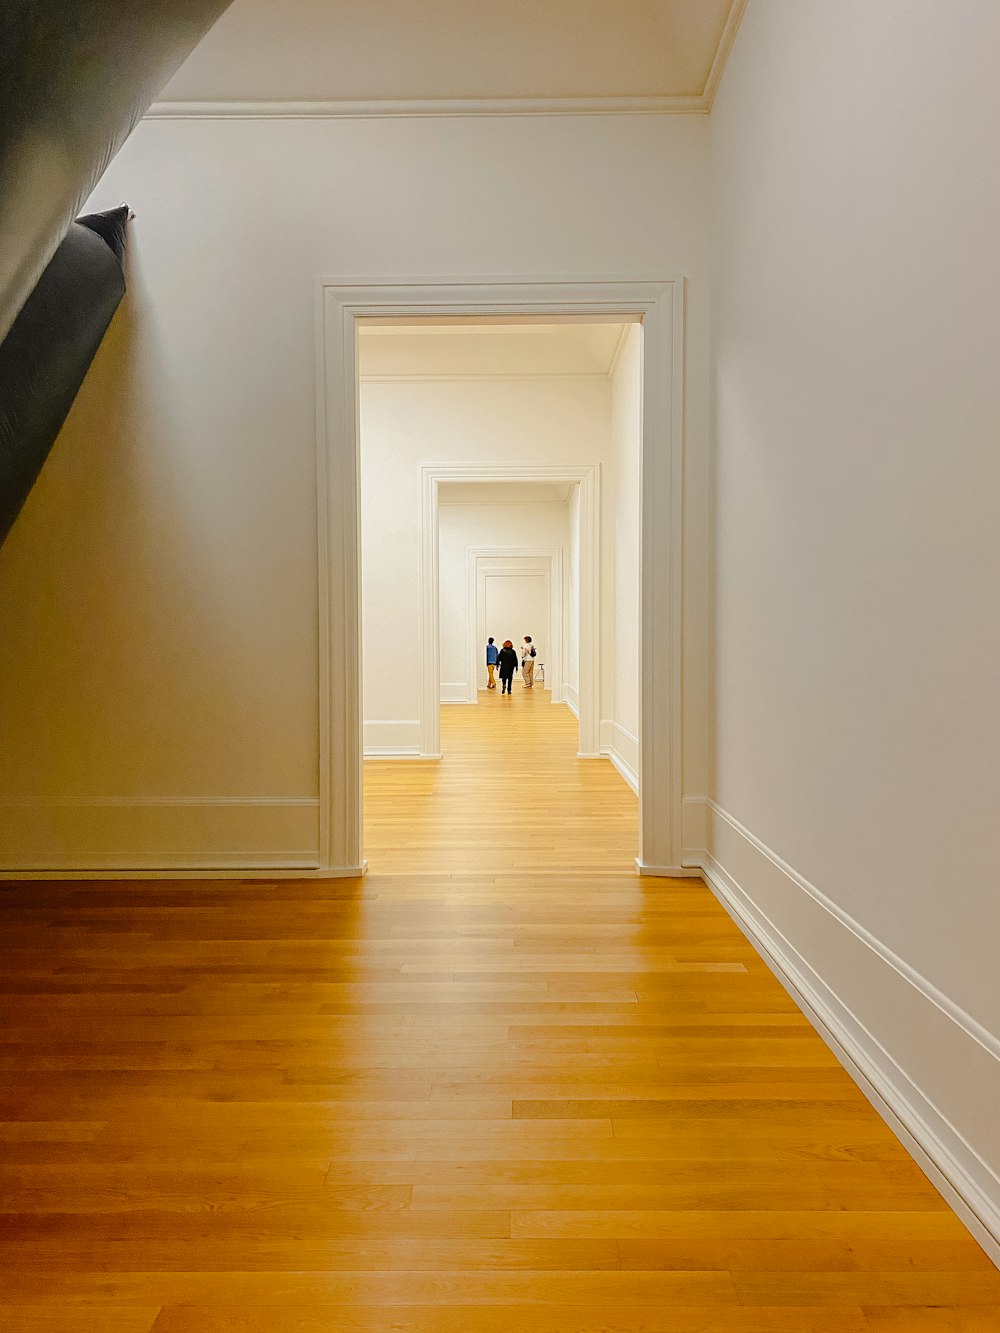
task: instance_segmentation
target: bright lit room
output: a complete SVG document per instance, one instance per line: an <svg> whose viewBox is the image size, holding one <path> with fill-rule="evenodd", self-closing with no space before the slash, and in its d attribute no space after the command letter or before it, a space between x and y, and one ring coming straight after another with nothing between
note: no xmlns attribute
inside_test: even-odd
<svg viewBox="0 0 1000 1333"><path fill-rule="evenodd" d="M638 319L543 320L499 316L474 319L370 320L359 326L362 637L366 857L373 868L413 862L416 849L435 839L449 843L449 864L472 869L486 859L516 871L539 862L538 831L555 821L575 830L573 865L615 859L627 867L638 852L639 719L639 539L642 325ZM513 768L521 775L518 810L492 796L498 775ZM407 783L420 795L418 819L403 798ZM566 851L548 852L552 866L567 867Z"/></svg>

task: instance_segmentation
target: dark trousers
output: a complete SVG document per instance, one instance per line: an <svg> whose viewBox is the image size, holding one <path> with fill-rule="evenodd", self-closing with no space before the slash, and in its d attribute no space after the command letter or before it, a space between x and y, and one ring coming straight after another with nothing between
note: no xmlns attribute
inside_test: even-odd
<svg viewBox="0 0 1000 1333"><path fill-rule="evenodd" d="M501 675L500 679L502 688L501 692L509 694L511 693L512 679L513 679L512 675Z"/></svg>

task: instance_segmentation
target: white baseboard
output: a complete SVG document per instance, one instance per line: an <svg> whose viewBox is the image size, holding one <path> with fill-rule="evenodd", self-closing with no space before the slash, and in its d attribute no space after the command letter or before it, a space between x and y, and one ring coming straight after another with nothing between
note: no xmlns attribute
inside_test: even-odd
<svg viewBox="0 0 1000 1333"><path fill-rule="evenodd" d="M711 800L705 803L706 848L702 854L702 868L709 885L787 989L807 1013L864 1092L959 1213L994 1261L1000 1263L1000 1115L1000 1040L965 1012Z"/></svg>
<svg viewBox="0 0 1000 1333"><path fill-rule="evenodd" d="M685 878L702 878L702 872L701 867L681 866L667 866L653 865L636 856L635 865L640 875L644 877Z"/></svg>
<svg viewBox="0 0 1000 1333"><path fill-rule="evenodd" d="M421 758L421 728L419 720L402 720L366 720L363 725L363 753L365 758Z"/></svg>
<svg viewBox="0 0 1000 1333"><path fill-rule="evenodd" d="M106 876L119 872L173 873L178 872L313 872L319 869L319 803L318 799L260 801L256 800L149 800L9 805L0 807L0 875L9 878L35 873L66 875L76 872Z"/></svg>
<svg viewBox="0 0 1000 1333"><path fill-rule="evenodd" d="M706 795L687 795L682 800L682 843L681 860L684 865L702 866L706 854L706 849L709 845L708 818L710 802Z"/></svg>
<svg viewBox="0 0 1000 1333"><path fill-rule="evenodd" d="M206 866L198 868L108 869L70 869L35 871L0 871L0 882L12 881L25 882L52 880L56 875L60 881L130 881L143 882L154 881L175 883L238 880L250 882L271 883L282 881L318 881L365 877L369 866L366 859L357 866L327 867L244 866L240 867Z"/></svg>
<svg viewBox="0 0 1000 1333"><path fill-rule="evenodd" d="M614 766L634 792L638 795L639 785L639 738L615 721L605 718L600 724L601 753L610 759Z"/></svg>
<svg viewBox="0 0 1000 1333"><path fill-rule="evenodd" d="M574 685L566 684L564 687L563 700L577 719L579 721L579 699L578 690Z"/></svg>
<svg viewBox="0 0 1000 1333"><path fill-rule="evenodd" d="M475 690L470 694L470 688L468 682L464 681L456 682L442 682L440 688L440 704L464 704L477 703L478 701Z"/></svg>

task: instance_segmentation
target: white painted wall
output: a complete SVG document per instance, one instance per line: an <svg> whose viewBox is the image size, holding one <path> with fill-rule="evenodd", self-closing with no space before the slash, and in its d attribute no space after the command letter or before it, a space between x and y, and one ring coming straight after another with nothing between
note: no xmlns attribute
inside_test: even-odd
<svg viewBox="0 0 1000 1333"><path fill-rule="evenodd" d="M484 610L486 623L499 628L501 643L509 639L520 660L523 655L523 631L527 627L534 631L532 641L536 649L536 664L545 662L546 644L551 641L550 622L553 606L551 577L524 570L520 572L489 574L484 579Z"/></svg>
<svg viewBox="0 0 1000 1333"><path fill-rule="evenodd" d="M622 775L637 789L639 766L640 463L641 455L642 325L630 325L613 370L611 387L612 469L610 481L613 507L613 597L611 613L612 680L610 711L602 725L606 729L602 741Z"/></svg>
<svg viewBox="0 0 1000 1333"><path fill-rule="evenodd" d="M469 549L484 547L562 552L565 570L569 537L568 505L563 501L529 503L441 504L439 524L442 701L466 701L485 685L485 638L480 648L475 679L470 679L468 644L476 625L475 587L470 591L468 573ZM510 635L532 633L546 652L551 650L550 636L538 621L532 631L531 620L522 618L509 628ZM505 626L493 621L487 631L502 641ZM549 678L547 685L558 689L558 682ZM444 486L441 491L446 497L449 487Z"/></svg>
<svg viewBox="0 0 1000 1333"><path fill-rule="evenodd" d="M607 472L612 460L610 379L606 375L528 380L361 380L362 553L365 745L370 751L410 748L420 717L420 679L415 672L400 680L387 676L382 667L399 635L407 642L418 642L421 541L420 466L433 463L560 465L597 462ZM605 496L603 555L610 569L611 501ZM443 590L452 597L451 584L459 578L452 574ZM441 505L442 523L447 523L447 505ZM508 516L517 512L514 506L503 508ZM530 523L517 528L528 536ZM495 524L512 520L497 516Z"/></svg>
<svg viewBox="0 0 1000 1333"><path fill-rule="evenodd" d="M887 1091L978 1208L1000 1236L1000 999L995 955L1000 929L1000 717L998 621L1000 350L1000 177L992 170L1000 112L1000 8L991 0L914 4L907 0L751 0L713 115L716 263L712 305L718 501L716 801L708 822L717 871L758 927L807 979Z"/></svg>
<svg viewBox="0 0 1000 1333"><path fill-rule="evenodd" d="M318 670L315 503L315 301L320 276L687 274L690 279L688 355L688 455L704 446L707 409L706 136L705 118L589 116L370 120L157 120L142 124L112 163L90 206L133 205L129 295L38 484L0 556L0 849L6 866L288 864L316 858ZM383 651L398 654L416 603L413 568L399 564L393 594L398 629ZM533 440L503 432L504 450L533 457ZM394 395L388 389L368 418L391 423ZM591 413L580 413L580 448L589 448ZM436 437L426 456L441 458L453 449ZM417 716L402 692L391 714ZM387 521L408 524L389 499ZM694 631L705 618L693 601Z"/></svg>

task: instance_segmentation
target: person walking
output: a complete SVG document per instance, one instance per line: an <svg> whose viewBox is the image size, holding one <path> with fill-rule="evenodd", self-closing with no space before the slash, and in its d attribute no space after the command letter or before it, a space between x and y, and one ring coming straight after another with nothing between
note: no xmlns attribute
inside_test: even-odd
<svg viewBox="0 0 1000 1333"><path fill-rule="evenodd" d="M534 645L531 636L525 636L521 651L521 670L524 689L533 689L533 680L535 660L537 653Z"/></svg>
<svg viewBox="0 0 1000 1333"><path fill-rule="evenodd" d="M496 689L495 672L498 656L498 650L495 644L493 637L489 637L486 647L486 663L488 674L488 682L487 689L491 690Z"/></svg>
<svg viewBox="0 0 1000 1333"><path fill-rule="evenodd" d="M497 668L501 683L501 693L510 695L513 676L518 668L518 662L517 655L510 640L505 640L503 646L498 654Z"/></svg>

